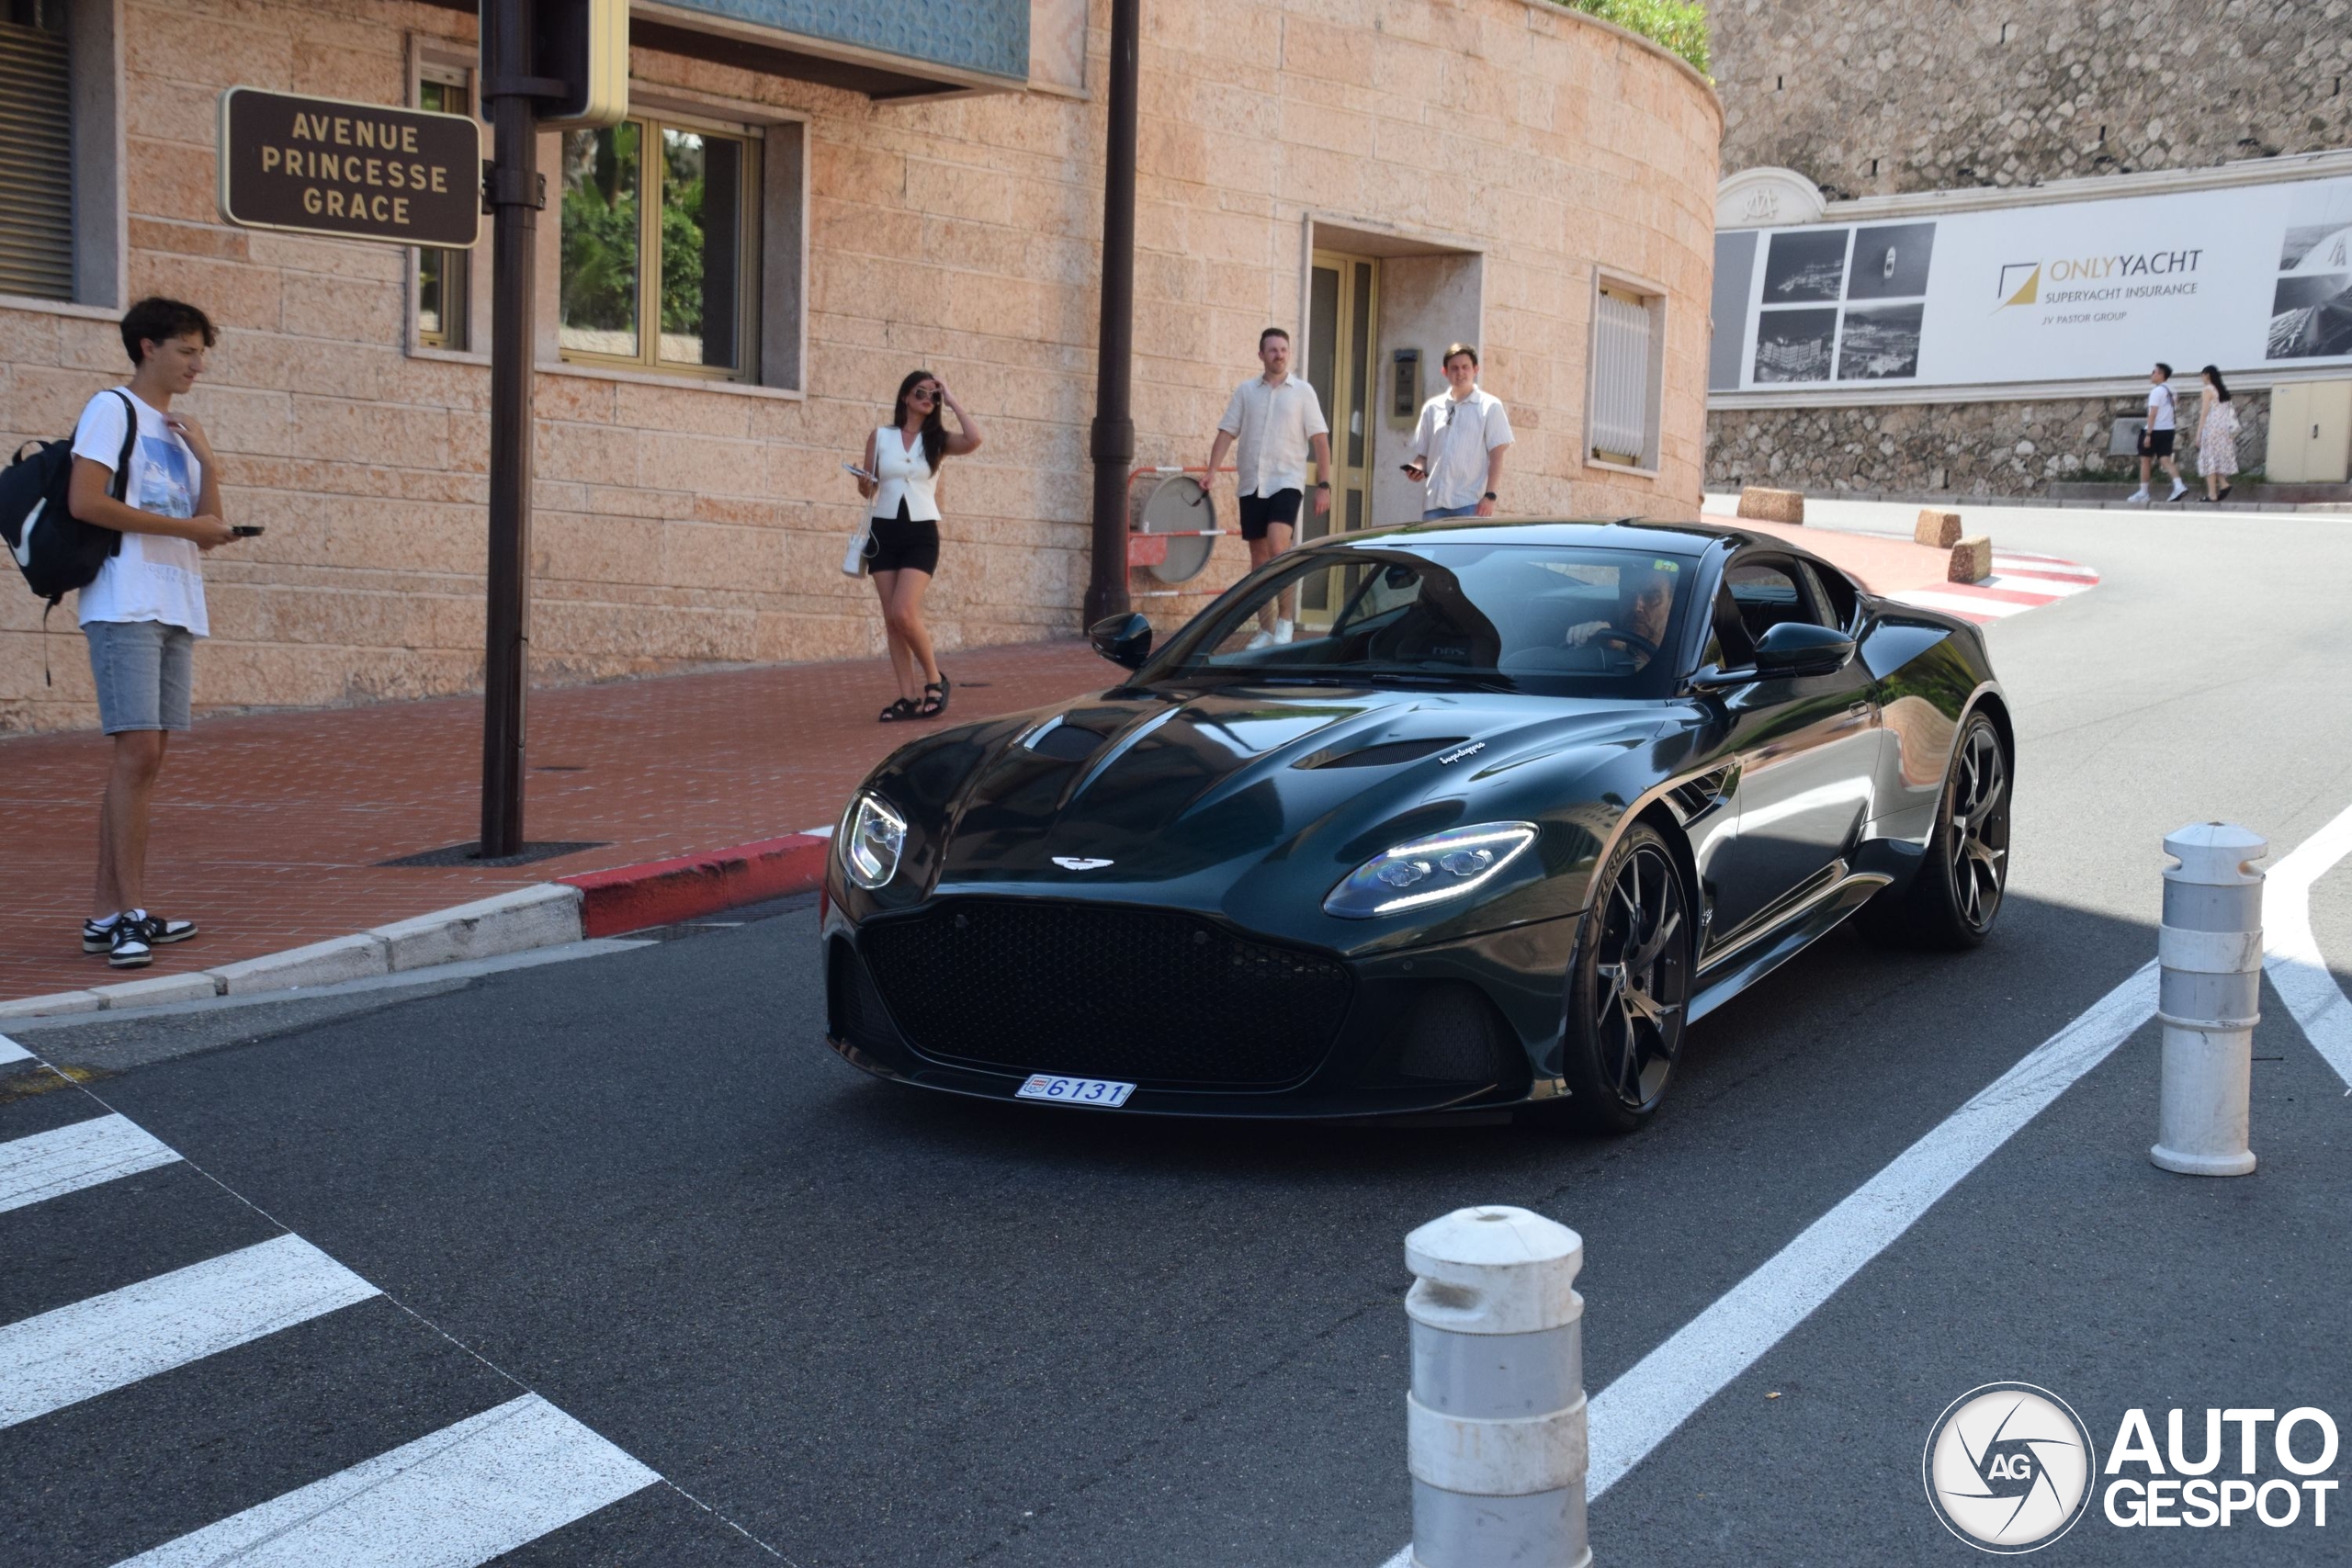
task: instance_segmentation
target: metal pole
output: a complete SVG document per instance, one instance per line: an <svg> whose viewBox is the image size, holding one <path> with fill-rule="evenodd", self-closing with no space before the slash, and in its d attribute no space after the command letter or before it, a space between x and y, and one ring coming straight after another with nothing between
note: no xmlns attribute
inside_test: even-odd
<svg viewBox="0 0 2352 1568"><path fill-rule="evenodd" d="M2257 1162L2249 1146L2251 1033L2257 1021L2264 945L2261 925L2263 874L2248 865L2267 854L2267 840L2239 826L2212 822L2185 827L2164 840L2164 850L2181 863L2164 872L2162 923L2159 930L2159 1016L2163 1028L2158 1143L2150 1149L2150 1160L2162 1168L2184 1174L2223 1177L2250 1174Z"/></svg>
<svg viewBox="0 0 2352 1568"><path fill-rule="evenodd" d="M1412 1325L1408 1460L1413 1484L1412 1568L1590 1568L1585 1501L1589 1450L1581 1348L1582 1298L1572 1287L1583 1259L1578 1234L1522 1208L1485 1206L1460 1210L1416 1229L1406 1239L1407 1263L1418 1279L1405 1303Z"/></svg>
<svg viewBox="0 0 2352 1568"><path fill-rule="evenodd" d="M515 90L531 60L529 0L486 0L502 76L484 85L492 104L496 152L489 196L493 214L492 399L490 434L485 689L481 818L478 853L486 858L517 854L524 845L525 713L528 557L531 511L537 212L543 202L536 164L537 116L535 99Z"/></svg>
<svg viewBox="0 0 2352 1568"><path fill-rule="evenodd" d="M1097 412L1091 426L1091 455L1094 463L1091 577L1083 604L1086 625L1129 611L1124 537L1128 529L1126 479L1136 451L1131 412L1139 0L1112 0L1111 40L1100 313Z"/></svg>

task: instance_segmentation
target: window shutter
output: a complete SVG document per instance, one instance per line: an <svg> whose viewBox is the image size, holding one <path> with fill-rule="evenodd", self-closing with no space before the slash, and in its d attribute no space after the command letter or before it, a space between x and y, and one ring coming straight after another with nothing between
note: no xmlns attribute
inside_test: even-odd
<svg viewBox="0 0 2352 1568"><path fill-rule="evenodd" d="M0 161L0 293L71 299L74 281L72 150L67 41L62 33L0 21L0 146L7 150Z"/></svg>
<svg viewBox="0 0 2352 1568"><path fill-rule="evenodd" d="M1593 452L1612 460L1641 464L1649 448L1648 395L1653 311L1643 302L1605 288L1600 293L1594 337L1595 367L1591 423Z"/></svg>

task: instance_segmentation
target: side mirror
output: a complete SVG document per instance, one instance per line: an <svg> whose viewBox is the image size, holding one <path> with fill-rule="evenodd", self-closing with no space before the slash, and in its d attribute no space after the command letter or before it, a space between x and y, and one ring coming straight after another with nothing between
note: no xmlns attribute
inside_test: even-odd
<svg viewBox="0 0 2352 1568"><path fill-rule="evenodd" d="M1102 658L1131 670L1139 668L1148 658L1153 638L1153 630L1147 617L1138 612L1104 618L1090 627L1089 636L1092 649Z"/></svg>
<svg viewBox="0 0 2352 1568"><path fill-rule="evenodd" d="M1783 622L1770 628L1758 643L1755 664L1759 677L1804 676L1834 673L1852 659L1857 646L1854 638L1842 631L1802 622Z"/></svg>

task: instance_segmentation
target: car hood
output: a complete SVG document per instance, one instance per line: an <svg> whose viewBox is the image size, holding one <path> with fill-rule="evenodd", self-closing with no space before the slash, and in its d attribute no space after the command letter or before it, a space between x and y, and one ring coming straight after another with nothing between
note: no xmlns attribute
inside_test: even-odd
<svg viewBox="0 0 2352 1568"><path fill-rule="evenodd" d="M1660 703L1577 700L1486 693L1228 687L1204 691L1118 691L937 739L958 756L962 783L950 797L904 803L930 821L932 891L978 890L1014 883L1034 895L1041 883L1211 906L1229 901L1261 873L1288 870L1322 885L1404 837L1480 820L1550 816L1587 795L1574 787L1581 752L1597 767L1650 741L1669 720Z"/></svg>

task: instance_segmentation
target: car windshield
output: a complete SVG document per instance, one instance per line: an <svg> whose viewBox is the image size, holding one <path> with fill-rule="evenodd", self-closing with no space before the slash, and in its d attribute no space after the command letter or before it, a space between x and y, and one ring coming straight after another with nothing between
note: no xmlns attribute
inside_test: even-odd
<svg viewBox="0 0 2352 1568"><path fill-rule="evenodd" d="M1283 558L1240 583L1186 626L1138 673L1140 682L1231 676L1263 682L1425 685L1527 691L1545 694L1647 697L1666 694L1676 672L1669 668L1685 617L1685 588L1696 575L1696 558L1615 548L1415 541L1409 547L1324 548ZM1295 626L1290 641L1273 640L1278 619Z"/></svg>

